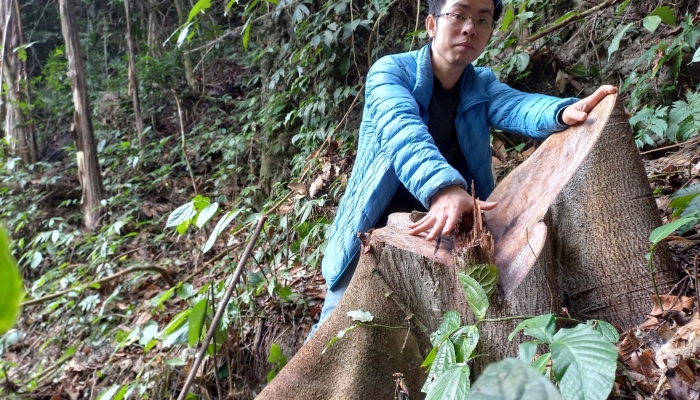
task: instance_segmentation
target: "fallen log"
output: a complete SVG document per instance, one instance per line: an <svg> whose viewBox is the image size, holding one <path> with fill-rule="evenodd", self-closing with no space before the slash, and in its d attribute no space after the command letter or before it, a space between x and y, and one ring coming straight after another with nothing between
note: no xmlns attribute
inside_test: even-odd
<svg viewBox="0 0 700 400"><path fill-rule="evenodd" d="M472 215L475 229L468 243L457 237L457 251L452 238L444 237L437 248L421 236L407 235L408 214L391 215L388 226L368 233L358 267L346 293L331 316L258 397L262 399L324 399L393 398L395 390L393 374L400 371L413 398L422 398L420 391L427 375L418 367L431 348L429 336L439 325L444 311L457 310L465 323L474 323L474 318L466 302L456 273L475 264L492 261L499 267L499 286L485 318L561 313L563 306L573 318L605 320L623 329L639 324L650 307L651 283L646 258L649 234L661 221L623 110L615 96L607 96L590 114L586 122L551 137L528 159L503 181L488 200L499 201L499 206L486 214L486 225L494 237L494 248L479 223L480 215ZM516 354L521 335L511 342L506 339L518 320L479 324L481 338L476 352L490 356L475 359L475 370L480 371L490 362ZM665 292L678 278L669 250L665 247L655 253L656 280L660 290ZM329 341L354 323L345 314L358 308L372 313L374 326L362 326L351 330L329 347Z"/></svg>

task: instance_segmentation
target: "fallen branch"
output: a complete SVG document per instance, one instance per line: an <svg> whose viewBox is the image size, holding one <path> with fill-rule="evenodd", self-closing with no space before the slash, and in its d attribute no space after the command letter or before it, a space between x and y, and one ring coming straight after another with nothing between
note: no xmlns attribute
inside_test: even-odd
<svg viewBox="0 0 700 400"><path fill-rule="evenodd" d="M196 184L193 173L192 168L190 163L186 152L185 141L185 137L184 126L181 107L180 102L175 92L172 88L171 91L175 98L177 106L180 125L181 131L181 147L188 169L191 178L195 196L199 195L198 194Z"/></svg>
<svg viewBox="0 0 700 400"><path fill-rule="evenodd" d="M202 362L219 323L242 274L244 265L245 265L259 237L265 222L267 219L267 215L263 214L260 219L252 236L240 260L231 282L224 296L218 306L217 311L212 320L205 339L202 343L199 351L190 369L190 372L177 400L183 400L187 397L188 391L194 380L194 378Z"/></svg>
<svg viewBox="0 0 700 400"><path fill-rule="evenodd" d="M171 288L176 285L165 268L154 266L135 266L123 270L119 272L101 279L97 280L55 293L35 299L20 303L20 306L24 307L42 303L62 296L77 290L81 290L94 284L101 284L110 281L127 274L140 271L152 271L160 273L163 278Z"/></svg>
<svg viewBox="0 0 700 400"><path fill-rule="evenodd" d="M614 4L620 0L608 0L581 13L576 14L571 16L556 24L548 28L525 39L522 43L529 43L541 38L553 32L563 28L579 20L600 10L608 7Z"/></svg>

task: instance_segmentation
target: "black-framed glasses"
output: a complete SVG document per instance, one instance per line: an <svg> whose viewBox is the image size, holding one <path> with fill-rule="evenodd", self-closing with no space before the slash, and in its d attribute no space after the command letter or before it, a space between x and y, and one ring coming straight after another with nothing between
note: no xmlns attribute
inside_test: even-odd
<svg viewBox="0 0 700 400"><path fill-rule="evenodd" d="M467 16L457 13L449 12L435 15L436 18L441 17L446 17L445 19L450 26L457 28L457 27L461 28L466 26L470 22L472 23L477 31L486 32L491 32L494 28L494 20L489 17L477 17Z"/></svg>

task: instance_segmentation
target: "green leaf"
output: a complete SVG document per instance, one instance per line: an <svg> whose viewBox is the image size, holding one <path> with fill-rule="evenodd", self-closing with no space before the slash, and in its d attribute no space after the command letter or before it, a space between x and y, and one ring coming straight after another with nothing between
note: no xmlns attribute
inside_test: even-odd
<svg viewBox="0 0 700 400"><path fill-rule="evenodd" d="M669 196L673 199L676 199L684 197L690 195L695 195L700 194L700 183L696 183L688 186L684 188L678 190ZM675 206L671 206L674 207L675 209Z"/></svg>
<svg viewBox="0 0 700 400"><path fill-rule="evenodd" d="M189 316L192 311L191 309L186 309L175 316L166 327L162 330L160 337L162 338L172 333L183 325L187 321Z"/></svg>
<svg viewBox="0 0 700 400"><path fill-rule="evenodd" d="M432 349L429 353L424 361L421 365L421 367L425 368L430 366L434 360L437 352L438 347L434 345Z"/></svg>
<svg viewBox="0 0 700 400"><path fill-rule="evenodd" d="M188 337L188 324L186 323L179 328L175 331L166 337L162 342L162 347L165 348L169 347L173 345L182 344L187 343Z"/></svg>
<svg viewBox="0 0 700 400"><path fill-rule="evenodd" d="M158 331L158 324L154 321L151 320L146 323L141 332L139 343L140 345L145 346L157 335Z"/></svg>
<svg viewBox="0 0 700 400"><path fill-rule="evenodd" d="M562 329L554 336L554 340L550 345L552 357L552 367L563 397L569 400L602 400L607 398L612 388L614 379L618 354L614 345L599 332L595 331L591 326L580 325L571 329Z"/></svg>
<svg viewBox="0 0 700 400"><path fill-rule="evenodd" d="M519 73L525 70L529 64L530 60L530 55L526 53L519 53L514 56L515 58L515 63L518 74Z"/></svg>
<svg viewBox="0 0 700 400"><path fill-rule="evenodd" d="M193 7L190 12L188 18L186 22L191 22L200 12L204 12L205 11L209 8L211 7L211 0L199 0Z"/></svg>
<svg viewBox="0 0 700 400"><path fill-rule="evenodd" d="M112 400L120 389L121 385L115 385L100 395L97 399L98 400Z"/></svg>
<svg viewBox="0 0 700 400"><path fill-rule="evenodd" d="M675 27L677 23L676 17L674 16L674 12L670 6L660 6L653 10L649 15L652 16L656 16L660 18L663 22L667 24Z"/></svg>
<svg viewBox="0 0 700 400"><path fill-rule="evenodd" d="M518 349L519 349L518 354L518 359L524 362L531 363L535 355L536 355L538 343L534 341L522 342L524 343L519 344Z"/></svg>
<svg viewBox="0 0 700 400"><path fill-rule="evenodd" d="M477 319L483 319L489 306L488 299L486 293L476 280L467 275L462 273L458 273L458 276L460 283L464 290L465 296L474 314Z"/></svg>
<svg viewBox="0 0 700 400"><path fill-rule="evenodd" d="M185 300L193 296L195 293L193 285L189 283L184 283L178 287L177 290L177 295L180 299Z"/></svg>
<svg viewBox="0 0 700 400"><path fill-rule="evenodd" d="M492 264L477 264L469 267L462 272L478 282L479 285L483 288L489 298L495 291L497 286L499 273L498 268Z"/></svg>
<svg viewBox="0 0 700 400"><path fill-rule="evenodd" d="M182 44L188 38L190 29L194 23L190 22L191 23L188 23L184 26L180 28L180 32L178 36L177 45L178 49Z"/></svg>
<svg viewBox="0 0 700 400"><path fill-rule="evenodd" d="M540 373L544 375L545 374L547 365L551 358L551 353L545 353L532 363L532 367L534 368Z"/></svg>
<svg viewBox="0 0 700 400"><path fill-rule="evenodd" d="M239 209L230 211L223 216L217 223L215 227L207 241L202 251L204 253L208 252L212 248L216 241L218 237L224 230L244 209Z"/></svg>
<svg viewBox="0 0 700 400"><path fill-rule="evenodd" d="M700 62L700 45L695 51L695 52L691 61L689 62L691 63Z"/></svg>
<svg viewBox="0 0 700 400"><path fill-rule="evenodd" d="M201 211L197 217L196 222L196 226L201 229L215 214L219 208L219 204L215 202L208 205Z"/></svg>
<svg viewBox="0 0 700 400"><path fill-rule="evenodd" d="M373 316L370 312L359 309L357 310L353 310L346 313L346 315L352 319L354 321L363 322L367 323L372 321L374 317Z"/></svg>
<svg viewBox="0 0 700 400"><path fill-rule="evenodd" d="M17 268L17 264L10 251L8 235L3 228L0 228L0 336L8 331L14 324L20 309L19 305L23 297L23 288L22 279Z"/></svg>
<svg viewBox="0 0 700 400"><path fill-rule="evenodd" d="M189 316L188 333L188 343L190 347L194 347L197 343L201 335L202 330L207 310L207 304L208 306L207 297L195 304Z"/></svg>
<svg viewBox="0 0 700 400"><path fill-rule="evenodd" d="M430 335L431 343L435 346L439 345L440 343L454 333L461 325L461 317L458 311L447 311L443 316L443 320L441 324L435 332Z"/></svg>
<svg viewBox="0 0 700 400"><path fill-rule="evenodd" d="M454 347L451 341L447 340L440 345L438 349L434 360L428 373L428 377L424 385L421 390L422 392L429 393L431 389L435 386L439 377L453 365L456 363L456 356Z"/></svg>
<svg viewBox="0 0 700 400"><path fill-rule="evenodd" d="M337 335L335 337L331 338L322 351L321 354L324 354L327 350L333 344L338 340L343 338L346 333L360 326L356 324L349 327L343 329L339 331Z"/></svg>
<svg viewBox="0 0 700 400"><path fill-rule="evenodd" d="M512 358L508 358L489 365L474 384L466 400L561 400L561 396L552 383L526 363Z"/></svg>
<svg viewBox="0 0 700 400"><path fill-rule="evenodd" d="M599 320L591 320L587 321L587 325L592 325L596 331L600 332L602 335L612 343L617 343L620 339L619 334L614 326L609 323L605 321Z"/></svg>
<svg viewBox="0 0 700 400"><path fill-rule="evenodd" d="M165 364L169 366L173 366L175 367L182 366L186 365L186 362L181 358L173 358L165 361Z"/></svg>
<svg viewBox="0 0 700 400"><path fill-rule="evenodd" d="M456 363L467 362L478 343L480 335L476 326L472 325L462 327L449 337L451 342L452 342L455 349Z"/></svg>
<svg viewBox="0 0 700 400"><path fill-rule="evenodd" d="M469 374L470 376L470 369L466 363L452 365L450 368L437 378L433 387L426 395L426 400L462 400L469 393L470 387Z"/></svg>
<svg viewBox="0 0 700 400"><path fill-rule="evenodd" d="M524 329L524 334L530 336L534 337L540 341L546 343L551 343L556 329L555 318L555 314L547 314L528 319L521 322L508 337L508 340L512 340L520 330Z"/></svg>
<svg viewBox="0 0 700 400"><path fill-rule="evenodd" d="M172 212L168 218L166 224L166 228L170 227L174 227L178 226L184 222L190 220L196 213L194 206L194 202L188 202L179 207Z"/></svg>
<svg viewBox="0 0 700 400"><path fill-rule="evenodd" d="M643 19L643 24L644 28L653 33L657 30L662 21L661 17L652 15L648 16Z"/></svg>
<svg viewBox="0 0 700 400"><path fill-rule="evenodd" d="M244 30L244 32L242 42L243 45L246 50L248 49L249 40L250 36L251 23L250 22L250 18L246 23Z"/></svg>
<svg viewBox="0 0 700 400"><path fill-rule="evenodd" d="M610 58L619 48L620 42L629 29L633 26L633 23L628 23L630 24L625 25L614 37L609 47L608 48L608 60L610 60Z"/></svg>
<svg viewBox="0 0 700 400"><path fill-rule="evenodd" d="M510 25L514 19L514 11L512 7L509 7L506 11L502 21L500 30L503 32L507 32Z"/></svg>
<svg viewBox="0 0 700 400"><path fill-rule="evenodd" d="M657 244L679 228L683 225L692 221L696 221L700 218L696 212L688 216L684 217L677 220L662 226L658 227L652 231L650 235L649 240L653 246Z"/></svg>

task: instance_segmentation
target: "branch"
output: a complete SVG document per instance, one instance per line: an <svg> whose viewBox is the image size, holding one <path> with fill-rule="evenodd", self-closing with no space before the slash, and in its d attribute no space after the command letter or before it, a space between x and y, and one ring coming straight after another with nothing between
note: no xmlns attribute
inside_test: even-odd
<svg viewBox="0 0 700 400"><path fill-rule="evenodd" d="M608 0L581 13L576 14L571 16L560 22L548 28L525 39L522 43L529 43L541 38L548 34L563 28L575 22L604 8L606 8L614 4L620 0Z"/></svg>
<svg viewBox="0 0 700 400"><path fill-rule="evenodd" d="M181 131L181 146L182 150L188 169L191 178L195 196L199 195L198 194L196 184L192 169L186 152L185 141L185 137L184 126L181 107L180 102L174 90L171 89L176 101Z"/></svg>
<svg viewBox="0 0 700 400"><path fill-rule="evenodd" d="M65 290L56 293L20 303L20 306L24 307L42 303L62 296L77 290L81 290L94 284L102 284L127 274L140 271L152 271L160 273L163 278L171 288L176 285L165 268L154 266L135 266L123 270L117 273L98 280L93 281L89 283L84 284Z"/></svg>

